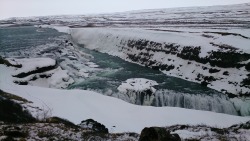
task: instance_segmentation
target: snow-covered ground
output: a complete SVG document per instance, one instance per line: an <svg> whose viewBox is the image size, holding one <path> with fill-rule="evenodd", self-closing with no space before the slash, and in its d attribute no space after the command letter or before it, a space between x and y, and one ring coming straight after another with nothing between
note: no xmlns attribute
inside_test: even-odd
<svg viewBox="0 0 250 141"><path fill-rule="evenodd" d="M198 126L180 125L173 126L169 127L166 129L172 131L172 133L176 133L184 140L190 140L195 139L207 141L205 140L232 140L245 141L249 141L250 139L250 137L249 122L246 123L237 125L235 125L226 129L217 129L212 127L208 127L203 125Z"/></svg>
<svg viewBox="0 0 250 141"><path fill-rule="evenodd" d="M69 120L75 123L79 123L85 119L91 118L105 125L110 131L119 132L123 132L130 131L139 133L144 127L155 126L164 126L178 124L189 124L193 125L200 124L204 124L219 127L228 127L234 124L249 121L250 117L242 117L229 115L210 112L178 108L170 107L162 107L140 106L130 104L118 99L102 95L94 92L82 90L64 90L31 86L22 86L14 84L13 81L12 73L15 72L15 68L0 65L0 69L1 73L0 78L0 89L7 92L20 96L32 102L25 106L34 114L45 111L50 110L53 116L58 116ZM38 107L44 111L40 111L31 107Z"/></svg>
<svg viewBox="0 0 250 141"><path fill-rule="evenodd" d="M51 16L37 17L17 18L13 18L7 19L1 22L3 27L4 25L23 24L27 24L27 23L36 25L41 24L59 24L65 26L77 27L81 27L89 25L95 26L118 27L144 27L148 28L155 27L191 27L200 28L209 27L213 28L242 27L249 27L249 21L250 3L233 5L223 6L196 7L180 8L158 9L142 10L125 12L105 14L81 15L73 15Z"/></svg>

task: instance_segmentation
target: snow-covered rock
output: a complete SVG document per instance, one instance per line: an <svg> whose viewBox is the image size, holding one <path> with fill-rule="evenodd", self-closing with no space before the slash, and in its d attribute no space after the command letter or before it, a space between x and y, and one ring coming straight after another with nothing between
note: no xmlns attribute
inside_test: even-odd
<svg viewBox="0 0 250 141"><path fill-rule="evenodd" d="M180 136L182 140L206 140L226 140L245 141L249 141L250 139L250 129L249 131L250 122L246 122L248 123L245 123L234 125L228 128L221 128L211 127L204 125L191 126L189 125L178 125L167 127L164 130L171 131L171 133L176 133Z"/></svg>
<svg viewBox="0 0 250 141"><path fill-rule="evenodd" d="M92 130L92 131L100 133L108 133L108 129L102 124L92 119L88 119L83 121L78 125L82 128Z"/></svg>
<svg viewBox="0 0 250 141"><path fill-rule="evenodd" d="M19 64L22 64L22 67L18 69L17 70L13 75L14 77L23 78L29 76L31 74L37 73L41 73L46 71L54 69L56 66L56 61L52 59L48 58L33 58L31 59L25 58L23 59L17 59L13 60L12 58L12 61L16 61L18 65Z"/></svg>
<svg viewBox="0 0 250 141"><path fill-rule="evenodd" d="M128 95L129 99L130 102L139 105L151 105L155 97L154 94L156 90L153 86L158 85L158 84L156 81L150 80L143 78L134 78L130 79L126 80L127 81L123 83L117 88L119 92L125 95Z"/></svg>
<svg viewBox="0 0 250 141"><path fill-rule="evenodd" d="M18 64L20 64L23 66L20 68L16 68L16 70L13 74L14 79L13 81L18 84L23 85L28 85L26 84L37 86L47 87L56 88L65 88L67 87L75 81L68 75L68 71L66 70L62 70L61 66L57 67L56 65L56 61L50 58L25 58L23 59L8 59L14 61Z"/></svg>

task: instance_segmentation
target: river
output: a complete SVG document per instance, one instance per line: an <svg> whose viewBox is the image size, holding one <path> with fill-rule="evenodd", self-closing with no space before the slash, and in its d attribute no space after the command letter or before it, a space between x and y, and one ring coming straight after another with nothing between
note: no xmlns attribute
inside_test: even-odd
<svg viewBox="0 0 250 141"><path fill-rule="evenodd" d="M166 75L159 71L148 68L125 61L117 57L111 56L107 54L94 51L84 48L84 45L79 45L74 48L93 56L90 61L98 65L99 70L94 72L87 78L78 80L72 85L70 85L68 89L82 89L96 91L103 94L119 98L128 102L139 105L144 105L146 98L136 97L136 98L143 99L135 102L130 101L129 95L121 94L117 89L122 82L132 78L144 78L156 81L159 85L154 87L156 90L153 97L153 101L148 105L155 106L167 106L180 107L184 108L202 110L238 115L232 103L226 95L209 88L202 86L199 84ZM68 36L53 29L43 29L27 26L29 27L12 27L0 28L0 55L7 57L30 57L21 52L24 50L28 50L33 47L50 43L57 43L56 38L63 35Z"/></svg>

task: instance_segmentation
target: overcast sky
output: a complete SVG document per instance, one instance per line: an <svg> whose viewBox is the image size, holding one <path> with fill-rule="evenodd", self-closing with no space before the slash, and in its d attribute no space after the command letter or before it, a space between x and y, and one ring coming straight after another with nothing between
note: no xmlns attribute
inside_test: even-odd
<svg viewBox="0 0 250 141"><path fill-rule="evenodd" d="M249 3L250 0L0 0L0 19L3 19L11 17L18 17L35 16L58 15L86 14L103 13L118 12L134 10L145 9L165 8L180 7L200 6L221 5L233 4L244 3Z"/></svg>

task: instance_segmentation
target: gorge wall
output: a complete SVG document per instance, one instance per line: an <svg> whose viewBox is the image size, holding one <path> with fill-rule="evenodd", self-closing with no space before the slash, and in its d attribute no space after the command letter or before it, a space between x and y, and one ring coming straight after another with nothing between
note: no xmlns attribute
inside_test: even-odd
<svg viewBox="0 0 250 141"><path fill-rule="evenodd" d="M81 29L71 29L70 33L73 39L76 43L84 45L84 47L119 57L125 60L158 70L159 70L168 75L181 78L189 81L196 82L229 95L231 98L239 96L250 96L250 49L246 46L250 44L250 39L247 34L241 33L240 30L225 30L187 29L180 29L176 30L168 29L140 29L90 28L83 28Z"/></svg>

